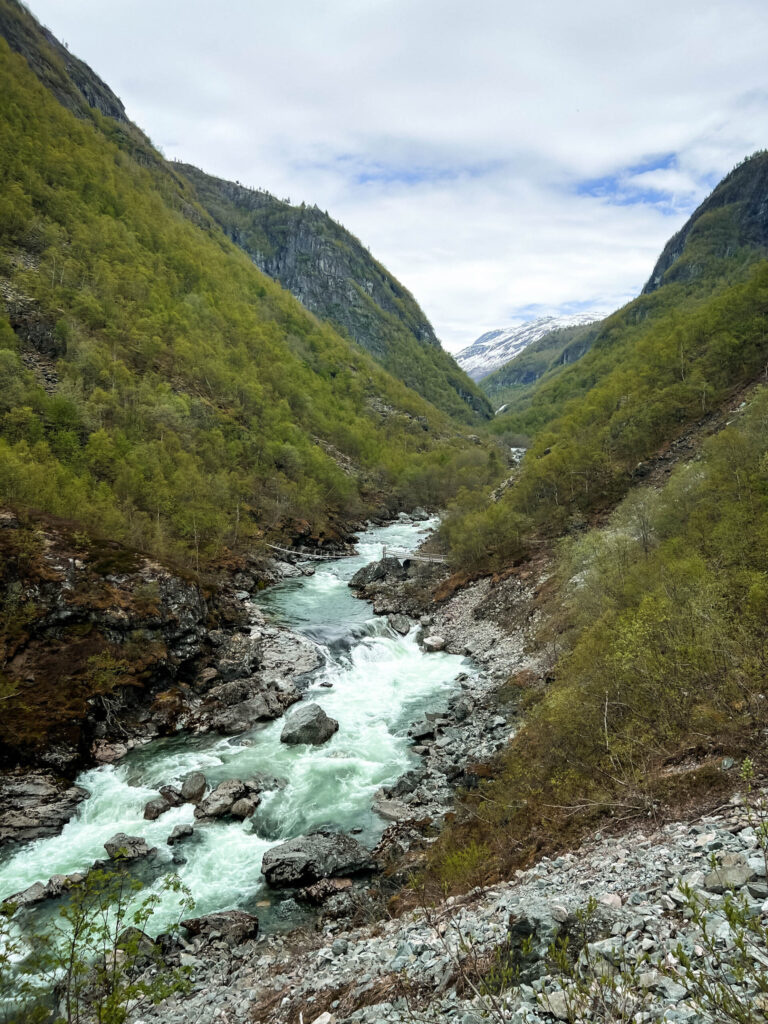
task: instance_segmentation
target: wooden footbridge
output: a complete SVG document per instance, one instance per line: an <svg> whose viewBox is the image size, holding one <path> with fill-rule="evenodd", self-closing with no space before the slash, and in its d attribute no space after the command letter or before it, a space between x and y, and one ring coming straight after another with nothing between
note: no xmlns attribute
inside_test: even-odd
<svg viewBox="0 0 768 1024"><path fill-rule="evenodd" d="M323 560L336 560L344 556L340 554L332 554L320 553L315 550L299 547L289 549L273 544L265 545L272 550L304 560L318 561ZM389 547L383 544L381 558L393 557L403 560L412 560L437 563L442 563L446 560L441 556L426 554L417 554L405 548Z"/></svg>

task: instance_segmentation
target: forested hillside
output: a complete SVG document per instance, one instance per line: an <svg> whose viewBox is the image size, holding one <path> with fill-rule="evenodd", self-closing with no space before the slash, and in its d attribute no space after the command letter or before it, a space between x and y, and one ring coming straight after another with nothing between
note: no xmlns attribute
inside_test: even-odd
<svg viewBox="0 0 768 1024"><path fill-rule="evenodd" d="M728 201L718 205L712 197L692 217L679 258L661 287L640 297L603 321L589 351L580 360L537 382L524 408L497 416L491 429L509 437L529 436L535 438L513 483L496 502L489 503L480 492L464 492L444 529L456 563L468 567L501 567L529 553L539 538L581 526L589 517L619 500L642 471L641 463L684 429L718 407L731 390L760 377L768 360L768 266L762 245L753 243L752 207L737 197L751 194L765 176L768 154L762 151L740 165L715 192L725 188Z"/></svg>
<svg viewBox="0 0 768 1024"><path fill-rule="evenodd" d="M459 481L498 472L497 458L460 437L447 417L386 373L364 353L307 313L292 296L257 270L198 205L193 192L134 129L88 105L72 113L38 80L25 59L0 39L0 292L5 312L0 314L0 500L79 520L85 527L161 554L174 554L198 564L265 531L301 529L318 535L382 502L440 502ZM67 68L20 6L3 0L1 28L24 26L48 78L65 81Z"/></svg>
<svg viewBox="0 0 768 1024"><path fill-rule="evenodd" d="M497 419L501 429L525 427L535 438L516 475L494 503L465 492L446 528L458 565L509 568L516 559L548 564L547 580L539 591L535 646L542 674L512 673L506 695L526 716L511 743L434 852L427 875L436 884L461 889L502 876L544 850L557 849L609 821L654 820L712 803L729 787L717 756L752 757L764 769L767 586L768 448L768 261L765 257L768 155L762 151L734 169L667 247L644 295L603 322L591 349L580 361L534 387L529 407Z"/></svg>
<svg viewBox="0 0 768 1024"><path fill-rule="evenodd" d="M641 485L632 491L603 526L562 541L543 605L536 643L551 652L548 687L540 687L525 673L511 677L508 696L521 701L527 718L485 785L435 853L430 873L442 883L462 889L491 878L504 877L538 851L557 848L606 821L648 821L718 795L727 784L716 755L751 756L764 769L765 684L768 650L768 481L768 389L761 387L746 409L707 443L701 461L681 465L662 489Z"/></svg>
<svg viewBox="0 0 768 1024"><path fill-rule="evenodd" d="M353 235L315 206L294 206L267 193L218 179L184 163L173 166L191 181L202 204L231 239L247 252L257 266L292 292L310 310L358 343L388 370L443 411L468 423L477 423L491 416L491 408L484 394L441 347L425 314L411 295L368 251Z"/></svg>

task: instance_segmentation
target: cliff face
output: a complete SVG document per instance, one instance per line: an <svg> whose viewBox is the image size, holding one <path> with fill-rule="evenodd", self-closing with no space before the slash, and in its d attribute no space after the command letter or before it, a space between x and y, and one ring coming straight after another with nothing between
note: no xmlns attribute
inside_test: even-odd
<svg viewBox="0 0 768 1024"><path fill-rule="evenodd" d="M208 175L191 165L175 164L175 168L193 184L201 203L234 242L243 249L260 269L283 285L311 311L354 340L403 381L446 412L471 420L491 415L486 398L440 345L431 325L411 294L383 267L353 235L316 207L293 206L268 194Z"/></svg>
<svg viewBox="0 0 768 1024"><path fill-rule="evenodd" d="M33 20L16 0L0 0L0 33L8 42L12 50L24 56L37 76L63 105L77 116L84 117L90 109L97 109L103 114L125 124L129 123L122 102L102 80L85 63L74 56L46 29Z"/></svg>
<svg viewBox="0 0 768 1024"><path fill-rule="evenodd" d="M727 175L692 215L682 229L669 240L643 290L644 295L654 291L663 284L675 280L690 280L702 274L707 257L726 258L741 248L768 251L768 151L761 151L748 158Z"/></svg>

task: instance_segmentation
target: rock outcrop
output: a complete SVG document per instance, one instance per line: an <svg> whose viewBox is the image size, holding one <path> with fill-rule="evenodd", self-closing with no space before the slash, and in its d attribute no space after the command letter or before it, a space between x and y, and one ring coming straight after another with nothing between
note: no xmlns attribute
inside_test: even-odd
<svg viewBox="0 0 768 1024"><path fill-rule="evenodd" d="M45 771L24 772L14 771L0 774L0 848L8 843L27 842L57 834L76 811L80 803L89 796L84 787L76 786Z"/></svg>
<svg viewBox="0 0 768 1024"><path fill-rule="evenodd" d="M273 848L264 855L261 870L268 884L276 888L309 886L322 879L336 877L345 877L373 871L376 866L369 851L350 836L323 830L319 830L308 835L292 839Z"/></svg>
<svg viewBox="0 0 768 1024"><path fill-rule="evenodd" d="M193 937L201 936L205 939L217 938L221 937L229 946L234 947L257 937L259 932L259 918L243 911L231 910L214 913L197 918L188 919L181 921L182 927Z"/></svg>
<svg viewBox="0 0 768 1024"><path fill-rule="evenodd" d="M354 236L316 207L296 207L267 193L215 178L188 164L175 165L192 183L202 204L236 244L243 248L258 267L289 290L305 307L349 336L391 372L440 408L471 423L493 415L485 396L441 347L430 323L409 292L373 258Z"/></svg>

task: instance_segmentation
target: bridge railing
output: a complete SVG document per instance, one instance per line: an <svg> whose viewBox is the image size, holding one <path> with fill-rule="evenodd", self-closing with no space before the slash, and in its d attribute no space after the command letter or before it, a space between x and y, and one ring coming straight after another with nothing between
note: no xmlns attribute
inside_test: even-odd
<svg viewBox="0 0 768 1024"><path fill-rule="evenodd" d="M305 560L335 560L344 556L337 554L328 554L320 553L315 550L303 548L295 548L289 549L273 544L266 544L270 549ZM403 560L413 560L438 563L444 563L445 559L441 556L425 554L416 554L405 548L393 548L382 545L382 558L390 556Z"/></svg>

